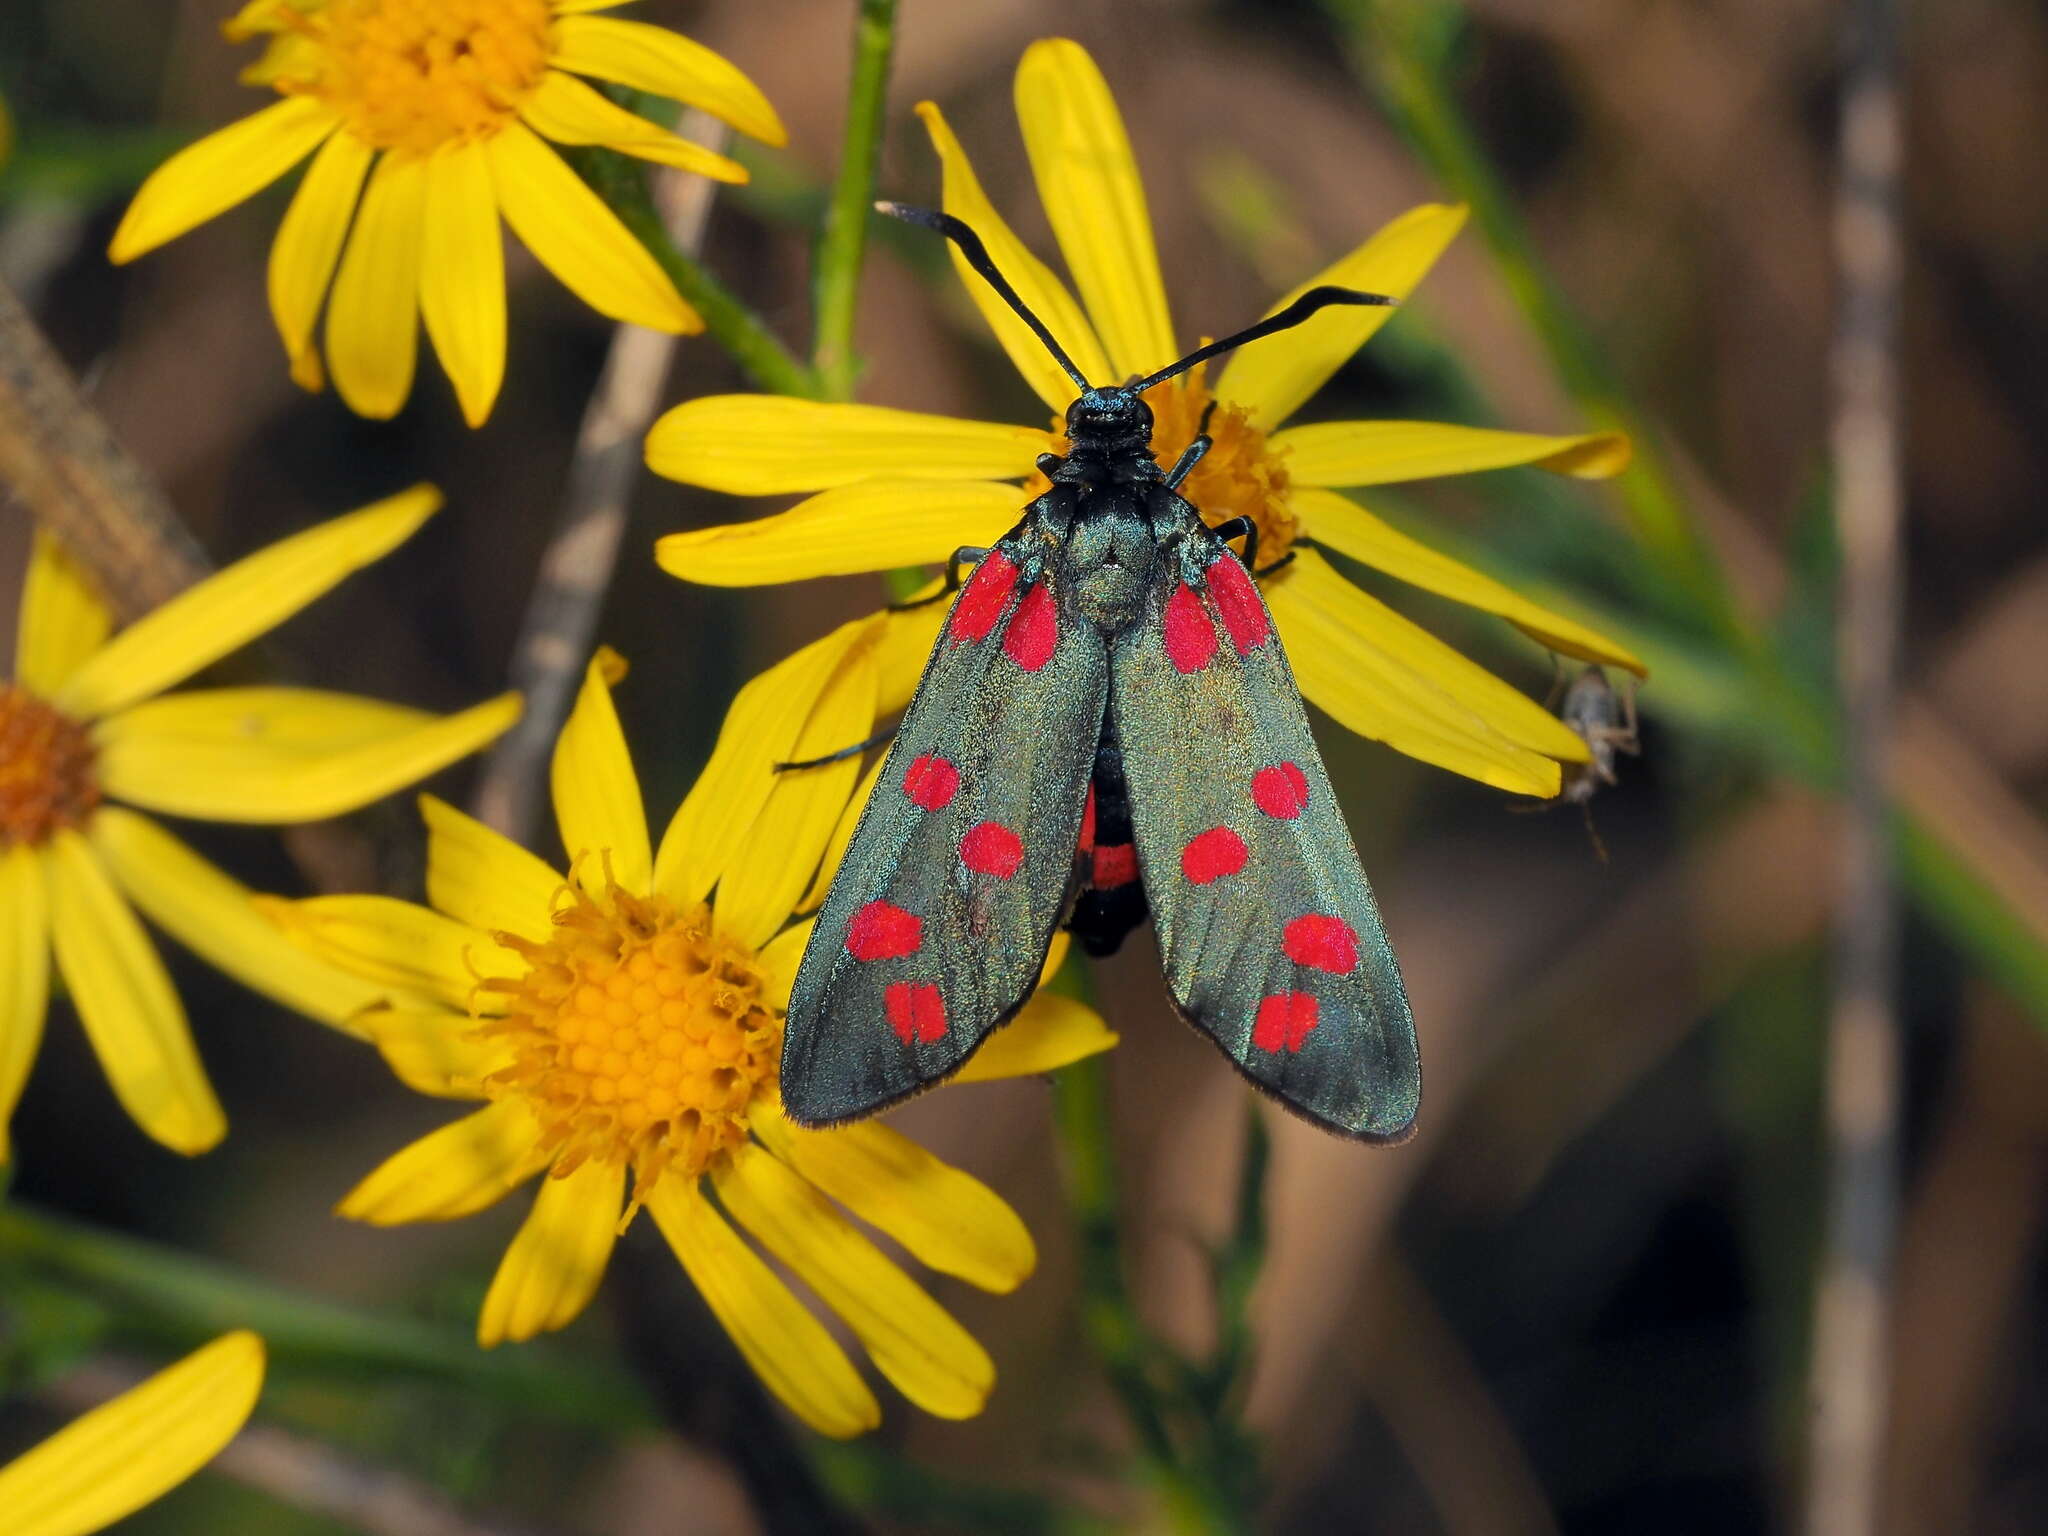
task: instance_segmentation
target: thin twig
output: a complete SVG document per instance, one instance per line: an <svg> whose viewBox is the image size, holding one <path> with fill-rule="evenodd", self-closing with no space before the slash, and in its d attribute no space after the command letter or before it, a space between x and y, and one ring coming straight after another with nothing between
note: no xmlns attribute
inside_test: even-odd
<svg viewBox="0 0 2048 1536"><path fill-rule="evenodd" d="M1830 1202L1818 1295L1810 1383L1815 1407L1805 1521L1811 1536L1863 1536L1880 1528L1879 1492L1889 1384L1887 1340L1898 1205L1899 1051L1896 953L1898 917L1888 810L1899 639L1902 499L1897 341L1901 273L1899 27L1896 0L1857 0L1848 13L1834 236L1840 287L1832 358L1835 503L1843 565L1838 674L1844 712L1845 809L1827 1076Z"/></svg>
<svg viewBox="0 0 2048 1536"><path fill-rule="evenodd" d="M118 614L132 621L204 577L212 566L155 481L123 449L13 291L0 281L0 499L19 502L90 570Z"/></svg>
<svg viewBox="0 0 2048 1536"><path fill-rule="evenodd" d="M541 1536L542 1528L523 1522L513 1524L464 1512L438 1490L390 1468L359 1460L310 1438L273 1426L252 1423L239 1432L209 1465L211 1471L268 1494L296 1510L332 1519L370 1536ZM98 1407L139 1382L142 1374L111 1365L92 1365L69 1373L51 1386L46 1397L65 1414L74 1415Z"/></svg>
<svg viewBox="0 0 2048 1536"><path fill-rule="evenodd" d="M857 379L857 363L852 344L857 294L880 154L895 29L896 0L861 0L855 35L854 63L849 93L842 160L818 245L815 284L815 340L812 363L826 397L837 400L851 399Z"/></svg>
<svg viewBox="0 0 2048 1536"><path fill-rule="evenodd" d="M641 441L658 406L677 338L631 325L617 327L605 367L582 418L563 507L540 568L514 649L509 677L526 701L523 717L489 752L472 800L477 817L518 841L531 837L552 746L569 710L611 584L641 457ZM652 191L667 237L681 252L700 250L717 184L705 178L667 172ZM713 149L722 149L730 130L709 115L689 108L678 132Z"/></svg>

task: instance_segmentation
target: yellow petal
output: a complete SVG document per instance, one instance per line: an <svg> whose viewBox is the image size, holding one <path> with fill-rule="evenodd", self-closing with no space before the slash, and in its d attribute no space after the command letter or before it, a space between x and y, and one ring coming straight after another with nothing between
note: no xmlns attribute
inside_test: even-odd
<svg viewBox="0 0 2048 1536"><path fill-rule="evenodd" d="M507 1249L486 1296L479 1319L478 1343L487 1349L505 1341L523 1342L543 1332L564 1328L580 1314L600 1283L617 1237L625 1177L623 1169L592 1160L564 1177L543 1178L532 1210Z"/></svg>
<svg viewBox="0 0 2048 1536"><path fill-rule="evenodd" d="M351 573L401 544L440 504L440 494L430 486L420 486L278 542L223 569L132 624L81 666L51 701L72 716L97 717L122 709L173 685L296 613Z"/></svg>
<svg viewBox="0 0 2048 1536"><path fill-rule="evenodd" d="M1270 431L1313 395L1395 312L1385 307L1344 307L1327 309L1293 332L1249 345L1233 355L1216 382L1217 397L1246 407L1260 426ZM1465 208L1427 203L1405 213L1381 228L1361 246L1279 299L1268 314L1277 312L1312 287L1326 284L1360 289L1405 299L1423 278L1465 222Z"/></svg>
<svg viewBox="0 0 2048 1536"><path fill-rule="evenodd" d="M786 1011L790 992L806 946L816 921L814 916L780 933L760 950L758 959L763 972L762 999L769 1007Z"/></svg>
<svg viewBox="0 0 2048 1536"><path fill-rule="evenodd" d="M6 1510L8 1536L83 1536L115 1523L185 1481L215 1456L246 1422L257 1400L264 1374L264 1347L258 1335L239 1330L219 1338L71 1423L0 1470L0 1509Z"/></svg>
<svg viewBox="0 0 2048 1536"><path fill-rule="evenodd" d="M55 697L69 678L104 642L111 625L111 612L94 589L85 571L48 532L38 527L32 541L30 561L22 590L15 659L15 676L28 690L44 698Z"/></svg>
<svg viewBox="0 0 2048 1536"><path fill-rule="evenodd" d="M423 160L385 153L373 169L334 283L325 328L327 361L338 391L353 411L375 420L396 416L410 394L416 365L420 280L427 197L427 170Z"/></svg>
<svg viewBox="0 0 2048 1536"><path fill-rule="evenodd" d="M764 1384L806 1424L824 1435L845 1439L874 1428L880 1421L879 1406L837 1342L708 1203L694 1181L670 1177L657 1182L647 1194L646 1207L703 1298Z"/></svg>
<svg viewBox="0 0 2048 1536"><path fill-rule="evenodd" d="M109 259L117 264L130 261L229 209L279 178L338 127L334 110L312 96L295 96L271 105L184 148L149 175L128 208L109 246Z"/></svg>
<svg viewBox="0 0 2048 1536"><path fill-rule="evenodd" d="M1379 420L1313 424L1286 429L1271 437L1270 448L1286 453L1289 479L1301 486L1353 487L1418 480L1527 464L1580 478L1607 478L1625 469L1631 452L1627 435L1615 432L1552 436L1417 421Z"/></svg>
<svg viewBox="0 0 2048 1536"><path fill-rule="evenodd" d="M344 895L315 897L297 901L261 900L259 907L296 942L316 956L384 988L440 1001L467 1012L480 979L523 975L525 962L468 925L416 904L382 896Z"/></svg>
<svg viewBox="0 0 2048 1536"><path fill-rule="evenodd" d="M509 123L487 142L500 210L519 238L560 281L601 315L669 333L695 333L704 322L679 294L655 260L608 207L538 136L521 124Z"/></svg>
<svg viewBox="0 0 2048 1536"><path fill-rule="evenodd" d="M1296 488L1289 493L1290 506L1301 517L1304 533L1316 541L1408 583L1505 618L1551 650L1592 662L1616 665L1646 676L1645 665L1629 651L1586 627L1520 596L1507 586L1399 532L1345 496L1326 490Z"/></svg>
<svg viewBox="0 0 2048 1536"><path fill-rule="evenodd" d="M779 774L747 834L744 853L725 872L718 885L714 908L718 926L751 948L758 948L783 925L811 881L862 769L859 757L850 757L826 765ZM876 667L871 643L854 646L831 677L792 748L790 761L811 761L867 739L875 721Z"/></svg>
<svg viewBox="0 0 2048 1536"><path fill-rule="evenodd" d="M426 160L419 298L425 328L455 388L466 422L474 428L487 420L502 383L506 359L506 311L503 245L490 166L482 147L461 143Z"/></svg>
<svg viewBox="0 0 2048 1536"><path fill-rule="evenodd" d="M1509 740L1487 719L1451 695L1436 676L1425 674L1382 648L1373 630L1392 630L1399 617L1347 583L1335 614L1309 590L1317 578L1302 579L1312 560L1328 583L1342 582L1313 551L1304 549L1291 567L1263 585L1303 695L1344 727L1413 757L1512 792L1547 797L1558 792L1559 770L1551 758Z"/></svg>
<svg viewBox="0 0 2048 1536"><path fill-rule="evenodd" d="M936 1157L920 1145L885 1125L867 1122L816 1132L790 1123L775 1106L763 1104L750 1117L757 1137L796 1174L848 1208L854 1215L898 1242L923 1264L991 1292L1007 1293L1035 1269L1036 1253L1029 1231L1011 1207L979 1180Z"/></svg>
<svg viewBox="0 0 2048 1536"><path fill-rule="evenodd" d="M855 645L873 643L877 625L872 617L849 622L755 677L741 689L727 715L708 763L674 815L661 841L654 874L655 889L679 905L687 906L703 899L728 868L777 782L773 765L794 758L794 746L828 684Z"/></svg>
<svg viewBox="0 0 2048 1536"><path fill-rule="evenodd" d="M150 819L116 806L103 806L90 827L90 841L125 892L150 919L186 947L247 986L310 1017L358 1035L362 1032L356 1016L389 994L387 989L325 962L304 950L257 909L250 891Z"/></svg>
<svg viewBox="0 0 2048 1536"><path fill-rule="evenodd" d="M216 821L269 824L306 821L344 814L427 777L493 740L517 720L521 707L518 694L505 694L448 718L319 690L261 687L190 691L149 700L101 721L94 732L101 754L97 766L103 788L123 800L169 814Z"/></svg>
<svg viewBox="0 0 2048 1536"><path fill-rule="evenodd" d="M570 145L603 145L630 155L727 183L745 183L749 172L735 160L687 140L623 108L570 75L550 69L536 89L519 102L519 116L540 135L555 142Z"/></svg>
<svg viewBox="0 0 2048 1536"><path fill-rule="evenodd" d="M1009 1024L995 1032L950 1080L954 1083L985 1081L1045 1074L1116 1046L1119 1037L1093 1009L1064 994L1040 989Z"/></svg>
<svg viewBox="0 0 2048 1536"><path fill-rule="evenodd" d="M941 160L943 176L942 208L971 226L981 238L997 268L1056 339L1080 372L1092 383L1110 383L1117 377L1086 315L1059 278L1020 241L985 194L969 160L934 102L921 102L916 109ZM947 241L956 274L997 339L1027 382L1054 411L1063 413L1078 391L1036 335Z"/></svg>
<svg viewBox="0 0 2048 1536"><path fill-rule="evenodd" d="M714 1180L721 1202L734 1221L754 1236L854 1331L883 1375L914 1404L941 1418L967 1418L979 1412L995 1382L994 1366L983 1347L900 1268L848 1223L816 1189L775 1157L757 1154L735 1158Z"/></svg>
<svg viewBox="0 0 2048 1536"><path fill-rule="evenodd" d="M602 658L592 657L576 701L558 739L552 761L552 793L560 834L571 863L571 875L587 890L600 894L606 887L606 873L631 892L649 890L653 867L647 823L638 781L603 671Z"/></svg>
<svg viewBox="0 0 2048 1536"><path fill-rule="evenodd" d="M375 1044L387 1065L406 1086L428 1096L472 1100L484 1097L483 1079L510 1063L511 1053L504 1044L478 1038L476 1022L465 1014L442 1008L404 1008L378 1007L356 1017L353 1024Z"/></svg>
<svg viewBox="0 0 2048 1536"><path fill-rule="evenodd" d="M937 644L938 635L947 618L950 604L942 600L887 612L876 652L879 674L877 715L884 718L903 709L910 701ZM937 590L936 583L918 596L928 596Z"/></svg>
<svg viewBox="0 0 2048 1536"><path fill-rule="evenodd" d="M817 494L784 512L756 520L665 536L656 542L656 561L674 576L703 584L733 586L766 584L943 562L962 546L989 547L1020 520L1025 498L1017 486L984 481L933 483L911 480L870 480Z"/></svg>
<svg viewBox="0 0 2048 1536"><path fill-rule="evenodd" d="M887 762L886 752L870 764L850 798L845 803L831 834L811 885L798 904L799 911L815 911L821 906L839 867ZM877 708L877 717L887 712ZM792 967L789 980L793 981L794 971Z"/></svg>
<svg viewBox="0 0 2048 1536"><path fill-rule="evenodd" d="M530 1111L518 1100L495 1102L414 1142L384 1162L350 1192L336 1208L340 1216L378 1226L456 1219L490 1207L523 1181L532 1165L541 1130Z"/></svg>
<svg viewBox="0 0 2048 1536"><path fill-rule="evenodd" d="M334 274L374 152L351 132L331 135L313 159L281 223L269 255L267 279L270 309L289 357L295 360L311 357L316 320Z"/></svg>
<svg viewBox="0 0 2048 1536"><path fill-rule="evenodd" d="M226 1120L201 1068L182 1008L161 961L134 914L83 837L65 829L47 845L42 862L47 876L51 925L58 964L88 1036L115 1093L136 1123L161 1144L188 1155L206 1151L226 1134Z"/></svg>
<svg viewBox="0 0 2048 1536"><path fill-rule="evenodd" d="M35 851L25 844L0 852L0 1164L12 1160L7 1128L37 1053L47 1012L50 939L45 879Z"/></svg>
<svg viewBox="0 0 2048 1536"><path fill-rule="evenodd" d="M608 18L576 16L557 6L558 20L552 25L550 63L557 68L617 83L696 106L745 134L772 146L787 143L786 131L766 97L739 69L711 50L663 27Z"/></svg>
<svg viewBox="0 0 2048 1536"><path fill-rule="evenodd" d="M1102 384L1158 369L1176 358L1177 351L1140 174L1115 101L1094 62L1078 43L1056 37L1033 42L1020 62L1015 81L1016 110L1039 194L1070 272L1108 354L1112 375L1090 382Z"/></svg>
<svg viewBox="0 0 2048 1536"><path fill-rule="evenodd" d="M551 937L553 903L564 879L531 852L437 797L423 794L419 803L428 831L427 891L432 907L484 932L508 931L542 944Z"/></svg>
<svg viewBox="0 0 2048 1536"><path fill-rule="evenodd" d="M1047 431L859 404L813 402L771 395L721 395L692 399L667 411L647 434L648 467L671 479L744 496L823 490L870 479L947 481L1025 477L1032 472L1036 457L1052 447ZM1012 489L1012 505L1021 507L1023 498Z"/></svg>

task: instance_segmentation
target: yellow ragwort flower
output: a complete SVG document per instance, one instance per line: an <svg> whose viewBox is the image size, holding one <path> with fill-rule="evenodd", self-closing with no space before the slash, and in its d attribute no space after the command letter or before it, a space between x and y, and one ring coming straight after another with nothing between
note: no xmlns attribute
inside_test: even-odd
<svg viewBox="0 0 2048 1536"><path fill-rule="evenodd" d="M214 1457L242 1427L256 1403L264 1375L264 1344L255 1334L241 1330L221 1337L78 1419L0 1469L0 1503L8 1536L84 1536L113 1524L184 1482Z"/></svg>
<svg viewBox="0 0 2048 1536"><path fill-rule="evenodd" d="M598 146L731 183L747 180L742 166L618 106L579 75L691 104L768 144L785 142L774 108L738 69L705 47L658 26L591 14L625 0L251 0L225 27L231 41L264 35L270 43L243 79L285 98L179 152L146 180L111 241L110 259L125 263L231 208L313 156L271 248L269 304L297 378L312 388L322 379L313 328L326 300L326 359L342 398L361 415L388 419L404 405L412 385L421 318L472 426L487 418L502 382L506 349L505 282L499 216L554 275L600 314L670 333L699 331L703 323L643 246L548 144Z"/></svg>
<svg viewBox="0 0 2048 1536"><path fill-rule="evenodd" d="M491 741L519 716L518 697L508 694L447 718L369 699L296 687L233 687L164 694L167 689L268 630L407 538L439 504L438 492L423 486L284 540L220 571L108 639L112 616L53 540L38 534L22 598L14 679L0 681L0 1143L37 1051L47 1007L51 950L114 1092L140 1127L163 1144L190 1155L211 1148L227 1130L170 979L129 902L209 962L260 992L335 1024L366 1003L372 990L303 954L263 919L244 888L136 809L221 822L280 824L336 816L414 782Z"/></svg>
<svg viewBox="0 0 2048 1536"><path fill-rule="evenodd" d="M1313 545L1323 545L1424 589L1505 617L1554 651L1643 671L1626 649L1395 530L1336 490L1523 464L1588 478L1614 474L1627 462L1627 440L1613 433L1548 436L1409 421L1282 425L1394 311L1348 307L1241 350L1210 385L1201 370L1147 391L1161 466L1178 457L1213 402L1213 446L1182 489L1213 525L1243 515L1258 525L1260 563L1296 557L1262 584L1304 695L1344 726L1418 758L1517 793L1557 794L1561 762L1585 762L1588 748L1547 711L1344 579ZM1054 413L1052 428L1000 425L888 409L757 396L700 397L666 413L646 440L649 467L673 479L741 495L819 492L779 516L665 537L657 548L663 568L688 580L734 586L936 563L957 547L993 545L1038 490L1035 456L1066 449L1061 422L1076 391L1039 342L955 253L956 269L1007 354ZM1016 76L1016 108L1043 205L1086 309L1001 220L936 106L918 107L944 167L944 208L976 228L999 267L1091 381L1106 384L1154 372L1188 351L1172 328L1139 173L1113 99L1087 52L1069 40L1044 40L1027 50ZM1310 286L1329 283L1406 297L1463 224L1463 209L1426 204L1407 213L1275 303L1278 310Z"/></svg>
<svg viewBox="0 0 2048 1536"><path fill-rule="evenodd" d="M319 955L387 985L393 997L362 1021L400 1077L423 1092L488 1104L396 1154L344 1198L341 1214L378 1225L452 1219L486 1208L535 1175L549 1175L490 1286L478 1324L484 1346L566 1326L591 1299L624 1224L644 1204L707 1303L768 1387L816 1430L847 1437L879 1422L877 1400L824 1326L740 1235L747 1232L857 1336L884 1377L924 1410L952 1418L979 1412L995 1376L987 1353L930 1295L847 1220L840 1205L930 1266L989 1291L1009 1291L1034 1267L1034 1245L1017 1215L988 1188L880 1123L810 1132L783 1118L778 1074L783 1012L816 906L866 796L850 801L858 763L777 775L774 762L820 754L865 737L882 705L898 709L935 630L924 617L880 616L848 625L763 674L739 694L707 767L654 847L601 658L593 660L553 760L553 794L568 876L451 807L427 797L429 908L379 897L328 897L277 906L277 917ZM1115 1042L1098 1016L1069 999L1043 992L959 1074L966 1081L1046 1072Z"/></svg>

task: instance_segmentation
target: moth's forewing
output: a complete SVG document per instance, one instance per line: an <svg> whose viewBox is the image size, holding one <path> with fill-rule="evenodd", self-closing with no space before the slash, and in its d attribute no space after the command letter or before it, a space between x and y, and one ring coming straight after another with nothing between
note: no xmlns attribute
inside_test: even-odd
<svg viewBox="0 0 2048 1536"><path fill-rule="evenodd" d="M782 1058L782 1093L787 1113L804 1124L830 1124L868 1115L947 1076L1024 1004L1034 987L1073 876L1076 839L1105 703L1108 660L1099 632L1071 612L1058 557L1070 492L1061 488L1034 502L1022 524L998 544L957 598L816 923L792 991Z"/></svg>
<svg viewBox="0 0 2048 1536"><path fill-rule="evenodd" d="M1188 530L1163 543L1145 615L1112 646L1110 713L1121 742L1142 876L1171 993L1184 1016L1213 1039L1252 1082L1307 1118L1361 1140L1396 1141L1410 1133L1421 1095L1417 1041L1398 966L1311 734L1304 707L1269 613L1238 558L1196 521L1190 507Z"/></svg>

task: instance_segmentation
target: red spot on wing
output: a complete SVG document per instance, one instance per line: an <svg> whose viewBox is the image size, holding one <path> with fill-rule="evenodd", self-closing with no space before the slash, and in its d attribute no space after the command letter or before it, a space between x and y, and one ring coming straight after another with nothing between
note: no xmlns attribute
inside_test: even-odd
<svg viewBox="0 0 2048 1536"><path fill-rule="evenodd" d="M1248 858L1248 850L1242 838L1228 827L1216 825L1187 842L1181 857L1182 872L1191 883L1204 885L1242 870Z"/></svg>
<svg viewBox="0 0 2048 1536"><path fill-rule="evenodd" d="M1259 1049L1273 1053L1283 1049L1297 1053L1318 1022L1319 1004L1313 995L1301 992L1284 992L1270 995L1262 1000L1255 1018L1252 1043Z"/></svg>
<svg viewBox="0 0 2048 1536"><path fill-rule="evenodd" d="M1096 837L1097 803L1096 788L1092 778L1088 787L1077 845L1077 855L1086 858L1094 852Z"/></svg>
<svg viewBox="0 0 2048 1536"><path fill-rule="evenodd" d="M949 633L955 643L973 643L986 638L1004 609L1019 573L1015 564L1000 551L991 551L982 561L956 601L949 623Z"/></svg>
<svg viewBox="0 0 2048 1536"><path fill-rule="evenodd" d="M1358 957L1356 932L1346 921L1334 916L1308 913L1287 923L1283 936L1283 950L1295 963L1334 974L1348 974L1356 968Z"/></svg>
<svg viewBox="0 0 2048 1536"><path fill-rule="evenodd" d="M922 918L885 900L875 900L860 908L849 925L844 948L857 959L863 962L904 957L917 952L922 942Z"/></svg>
<svg viewBox="0 0 2048 1536"><path fill-rule="evenodd" d="M959 851L963 864L972 871L1008 880L1017 872L1023 858L1023 842L1014 831L994 821L983 821L969 830L960 840Z"/></svg>
<svg viewBox="0 0 2048 1536"><path fill-rule="evenodd" d="M924 982L896 982L885 988L884 1003L888 1021L899 1039L906 1045L915 1041L930 1043L943 1039L947 1032L946 1012L938 986Z"/></svg>
<svg viewBox="0 0 2048 1536"><path fill-rule="evenodd" d="M1180 673L1189 674L1207 666L1216 653L1218 642L1213 625L1201 601L1187 583L1182 582L1168 601L1164 615L1164 644L1169 660Z"/></svg>
<svg viewBox="0 0 2048 1536"><path fill-rule="evenodd" d="M1263 644L1269 638L1270 622L1267 610L1242 566L1234 556L1227 554L1213 562L1207 572L1210 594L1239 654L1243 655Z"/></svg>
<svg viewBox="0 0 2048 1536"><path fill-rule="evenodd" d="M1295 762L1287 761L1260 769L1252 778L1252 795L1258 810L1275 819L1296 819L1301 813L1307 801L1308 787L1304 771Z"/></svg>
<svg viewBox="0 0 2048 1536"><path fill-rule="evenodd" d="M1135 848L1131 843L1110 845L1099 845L1094 849L1092 865L1091 884L1096 890L1111 890L1130 883L1137 878L1138 870Z"/></svg>
<svg viewBox="0 0 2048 1536"><path fill-rule="evenodd" d="M941 809L951 802L958 790L960 776L957 767L944 757L922 754L913 759L903 775L902 786L904 794L923 809L933 811Z"/></svg>
<svg viewBox="0 0 2048 1536"><path fill-rule="evenodd" d="M1040 581L1026 592L1008 626L1003 643L1005 653L1023 670L1034 672L1044 667L1054 654L1058 643L1058 623L1055 603L1046 584Z"/></svg>

